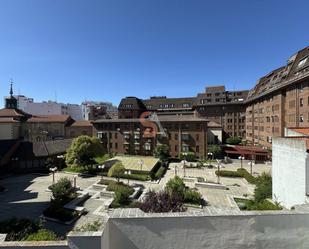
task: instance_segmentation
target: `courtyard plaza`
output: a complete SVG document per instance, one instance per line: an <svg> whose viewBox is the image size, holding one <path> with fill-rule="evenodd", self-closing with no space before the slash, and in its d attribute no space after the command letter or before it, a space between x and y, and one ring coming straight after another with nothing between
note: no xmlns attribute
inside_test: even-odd
<svg viewBox="0 0 309 249"><path fill-rule="evenodd" d="M48 186L52 185L52 175L28 174L13 176L6 177L0 180L2 185L6 187L7 191L0 193L0 220L7 219L13 217L35 219L39 219L44 209L48 207L51 199L51 192L47 191ZM49 221L45 221L46 228L50 229L63 236L74 228L79 227L97 220L107 219L107 211L97 212L102 210L102 201L94 196L99 194L94 192L91 186L100 180L102 176L80 176L71 173L55 172L55 182L63 177L67 177L74 182L74 176L76 179L76 185L82 190L90 192L92 196L82 204L88 212L70 225L65 225ZM226 208L237 209L236 203L232 200L234 196L252 196L254 191L254 185L248 183L242 178L236 178L220 177L220 183L227 185L227 190L197 187L205 199L210 207ZM216 168L186 168L184 172L182 163L171 163L166 173L165 177L158 182L145 182L133 180L121 179L122 182L132 184L140 184L144 185L146 191L151 190L158 191L163 190L168 180L175 176L175 166L176 168L176 175L190 177L203 177L208 182L216 183L219 180L215 174ZM264 172L269 173L271 170L271 165L261 164L254 164L253 169L254 175L258 175ZM226 170L237 170L240 166L240 161L235 163L222 165L220 168ZM246 162L242 165L250 172L250 167ZM194 183L190 182L185 182L187 186L194 187ZM113 179L108 177L103 177L106 179Z"/></svg>

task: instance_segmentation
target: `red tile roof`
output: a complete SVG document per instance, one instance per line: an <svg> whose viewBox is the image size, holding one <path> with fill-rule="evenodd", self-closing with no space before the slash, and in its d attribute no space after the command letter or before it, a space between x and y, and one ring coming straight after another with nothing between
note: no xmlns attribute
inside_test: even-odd
<svg viewBox="0 0 309 249"><path fill-rule="evenodd" d="M0 117L31 117L31 114L29 114L18 109L9 109L3 108L5 109L0 109Z"/></svg>
<svg viewBox="0 0 309 249"><path fill-rule="evenodd" d="M307 128L290 128L290 130L291 130L304 135L309 136L309 128L305 127Z"/></svg>
<svg viewBox="0 0 309 249"><path fill-rule="evenodd" d="M63 123L68 121L69 119L70 121L70 116L68 115L42 115L40 116L33 116L26 121L29 123L33 123L40 122L38 123L51 122L58 122Z"/></svg>

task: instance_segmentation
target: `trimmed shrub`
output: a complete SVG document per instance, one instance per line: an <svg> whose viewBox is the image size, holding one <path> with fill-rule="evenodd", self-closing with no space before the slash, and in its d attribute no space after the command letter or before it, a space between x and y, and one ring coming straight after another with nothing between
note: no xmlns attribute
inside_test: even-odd
<svg viewBox="0 0 309 249"><path fill-rule="evenodd" d="M70 180L68 178L64 177L65 178L62 178L56 183L51 186L50 189L52 191L53 201L55 202L59 202L60 205L63 205L67 203L71 198L71 196L73 192L72 184Z"/></svg>
<svg viewBox="0 0 309 249"><path fill-rule="evenodd" d="M141 210L147 213L152 212L152 213L171 212L180 212L185 211L183 204L182 198L177 195L171 195L166 191L162 191L157 193L153 191L149 191L146 195L144 200L139 206Z"/></svg>
<svg viewBox="0 0 309 249"><path fill-rule="evenodd" d="M182 198L183 200L184 196L184 193L186 188L184 183L182 179L179 177L177 176L172 179L169 180L166 184L165 188L166 192L170 194L171 195L176 195Z"/></svg>
<svg viewBox="0 0 309 249"><path fill-rule="evenodd" d="M221 171L216 170L215 173L218 177L218 175L224 177L243 177L243 176L240 172L227 170L219 170Z"/></svg>
<svg viewBox="0 0 309 249"><path fill-rule="evenodd" d="M202 205L202 198L201 194L197 191L193 189L186 189L185 193L184 194L184 202L187 203L198 205Z"/></svg>
<svg viewBox="0 0 309 249"><path fill-rule="evenodd" d="M99 231L101 228L103 224L103 223L98 220L97 220L92 223L88 223L80 227L77 227L77 228L73 230L79 232L86 232L91 231L89 232L93 231L91 232Z"/></svg>
<svg viewBox="0 0 309 249"><path fill-rule="evenodd" d="M156 179L160 179L163 178L167 170L167 168L163 166L162 165L156 173L155 176Z"/></svg>
<svg viewBox="0 0 309 249"><path fill-rule="evenodd" d="M53 241L57 240L57 237L55 233L51 231L45 229L41 229L34 233L32 234L27 237L26 241Z"/></svg>
<svg viewBox="0 0 309 249"><path fill-rule="evenodd" d="M237 171L240 175L241 173L243 178L244 177L249 183L254 184L256 183L256 178L250 174L247 170L243 168L239 168L238 170L237 168Z"/></svg>
<svg viewBox="0 0 309 249"><path fill-rule="evenodd" d="M147 174L123 174L119 176L124 179L130 179L134 180L145 181L149 180L150 176Z"/></svg>

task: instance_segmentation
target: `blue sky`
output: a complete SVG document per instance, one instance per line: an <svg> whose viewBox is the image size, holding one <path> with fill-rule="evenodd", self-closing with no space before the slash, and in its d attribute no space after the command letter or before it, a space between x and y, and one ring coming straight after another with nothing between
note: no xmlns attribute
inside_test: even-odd
<svg viewBox="0 0 309 249"><path fill-rule="evenodd" d="M309 45L309 36L308 1L238 0L213 1L201 0L109 0L83 0L0 0L0 106L4 105L2 96L7 94L11 77L14 81L15 92L34 98L38 101L58 98L60 102L79 103L85 99L110 101L117 105L123 96L137 96L143 98L155 95L166 95L170 97L194 96L208 85L225 84L229 90L252 88L257 79L271 70L284 64L288 57L300 49Z"/></svg>

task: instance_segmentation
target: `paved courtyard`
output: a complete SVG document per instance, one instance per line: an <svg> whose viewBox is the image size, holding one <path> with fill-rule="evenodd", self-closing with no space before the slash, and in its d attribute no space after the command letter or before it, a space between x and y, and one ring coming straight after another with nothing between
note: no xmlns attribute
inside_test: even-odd
<svg viewBox="0 0 309 249"><path fill-rule="evenodd" d="M117 156L110 159L103 164L110 166L109 164L113 165L115 162L120 161L121 161L125 168L128 169L133 170L137 170L150 171L156 165L159 160L160 159L150 156L130 156L120 155L122 156ZM141 167L140 161L142 161L142 165Z"/></svg>
<svg viewBox="0 0 309 249"><path fill-rule="evenodd" d="M48 175L26 174L27 175L12 176L0 180L1 184L9 190L0 194L0 220L7 219L12 217L38 219L42 213L43 210L49 206L51 193L45 190L52 184L52 176ZM220 183L227 185L227 190L204 188L197 188L207 201L210 206L225 208L237 208L232 198L235 196L252 196L254 192L254 185L249 184L242 178L236 178L220 177ZM207 168L197 169L187 169L183 172L182 164L178 163L171 163L170 168L163 179L159 183L153 182L143 182L130 180L130 184L136 183L145 185L146 190L153 190L158 191L163 190L167 181L175 176L175 166L176 168L176 174L182 178L184 174L188 177L202 177L209 182L217 182L218 179L215 173L216 168L211 169ZM104 213L101 212L102 200L93 196L82 205L89 211L86 215L81 216L81 218L74 223L68 226L53 222L46 222L45 226L58 234L63 236L75 227L79 227L96 220L105 219ZM77 186L83 190L92 188L91 186L101 178L97 177L87 177L77 176ZM263 172L270 173L271 169L271 165L259 164L253 166L253 174L258 175ZM232 170L237 170L240 166L240 161L232 164L223 165L221 169ZM55 174L56 181L63 177L69 177L73 182L74 174L58 172ZM243 167L250 171L250 166L244 162ZM186 182L186 186L194 187L194 183ZM128 183L127 179L121 181Z"/></svg>

